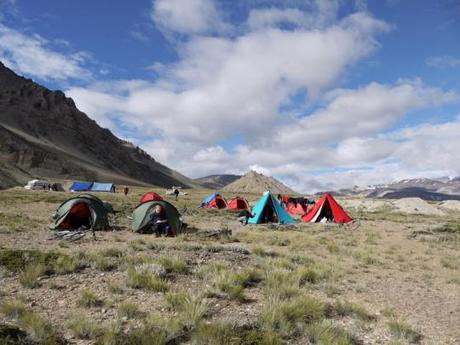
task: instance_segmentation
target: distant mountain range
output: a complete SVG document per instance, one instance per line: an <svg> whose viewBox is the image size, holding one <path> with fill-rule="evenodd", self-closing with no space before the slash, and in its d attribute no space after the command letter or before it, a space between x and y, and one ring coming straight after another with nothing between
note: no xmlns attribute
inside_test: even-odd
<svg viewBox="0 0 460 345"><path fill-rule="evenodd" d="M155 185L165 187L175 186L190 187L197 186L196 182L161 164L137 146L118 138L107 129L102 128L85 114L77 109L73 100L60 91L52 91L30 80L19 76L0 63L0 188L22 184L31 178L52 178L75 179L106 181L118 183Z"/></svg>
<svg viewBox="0 0 460 345"><path fill-rule="evenodd" d="M215 190L222 188L231 183L241 178L241 175L223 174L221 175L211 175L200 178L195 179L194 181L204 187L212 189L217 189Z"/></svg>

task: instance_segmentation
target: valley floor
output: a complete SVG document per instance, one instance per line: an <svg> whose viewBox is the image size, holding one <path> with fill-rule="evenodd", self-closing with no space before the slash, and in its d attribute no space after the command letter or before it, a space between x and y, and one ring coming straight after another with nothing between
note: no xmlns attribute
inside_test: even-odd
<svg viewBox="0 0 460 345"><path fill-rule="evenodd" d="M359 219L359 227L353 229L332 225L300 223L290 227L256 226L241 226L231 212L198 209L197 204L210 192L206 190L191 190L177 201L167 197L179 209L187 208L184 218L190 231L175 238L158 238L130 233L128 217L146 188L134 188L127 198L120 193L97 195L113 204L118 213L112 219L114 231L98 232L96 242L89 234L75 243L52 238L48 225L56 208L71 193L33 192L15 189L0 192L0 324L18 326L36 343L103 344L439 344L460 344L460 232L459 213L450 213L446 216L410 216L384 209L366 213L350 208L351 215ZM205 236L204 231L229 228L232 235L218 238ZM259 196L247 195L251 202Z"/></svg>

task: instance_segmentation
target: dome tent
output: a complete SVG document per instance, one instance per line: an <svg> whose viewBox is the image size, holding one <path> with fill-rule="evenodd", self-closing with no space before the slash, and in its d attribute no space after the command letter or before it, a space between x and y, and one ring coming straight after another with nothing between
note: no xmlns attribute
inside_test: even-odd
<svg viewBox="0 0 460 345"><path fill-rule="evenodd" d="M227 202L223 196L221 194L217 193L213 193L201 202L201 207L206 208L215 208L220 209L227 208Z"/></svg>
<svg viewBox="0 0 460 345"><path fill-rule="evenodd" d="M329 221L337 223L351 223L352 219L343 209L337 202L330 193L325 193L316 203L314 207L307 213L301 217L302 221L307 222L320 222L324 217Z"/></svg>
<svg viewBox="0 0 460 345"><path fill-rule="evenodd" d="M140 202L141 203L148 201L159 201L163 200L163 197L162 197L158 194L154 192L147 192L141 197Z"/></svg>
<svg viewBox="0 0 460 345"><path fill-rule="evenodd" d="M163 200L155 200L153 201L147 201L139 204L134 210L132 216L131 229L135 232L142 232L149 224L151 211L156 205L160 205L165 211L169 226L171 226L172 232L175 236L182 231L182 224L178 210L174 206L168 202Z"/></svg>
<svg viewBox="0 0 460 345"><path fill-rule="evenodd" d="M238 196L233 198L228 201L228 209L233 210L250 210L250 207L248 201L244 198Z"/></svg>
<svg viewBox="0 0 460 345"><path fill-rule="evenodd" d="M295 220L282 208L280 204L270 192L266 192L257 202L252 211L254 217L248 219L248 224L274 223L285 224L294 224Z"/></svg>
<svg viewBox="0 0 460 345"><path fill-rule="evenodd" d="M57 209L53 217L54 223L50 225L50 228L56 230L75 230L83 227L87 229L100 230L104 230L109 228L108 214L113 211L112 205L103 201L96 197L90 194L82 194L69 199L62 203Z"/></svg>

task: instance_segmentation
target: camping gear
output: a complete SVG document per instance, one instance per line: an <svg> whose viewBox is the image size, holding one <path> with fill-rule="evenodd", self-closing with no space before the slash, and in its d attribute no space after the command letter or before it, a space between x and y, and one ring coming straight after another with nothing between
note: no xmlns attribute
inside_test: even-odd
<svg viewBox="0 0 460 345"><path fill-rule="evenodd" d="M49 190L50 183L48 181L40 180L35 179L28 182L27 185L24 186L25 189L32 190Z"/></svg>
<svg viewBox="0 0 460 345"><path fill-rule="evenodd" d="M113 183L105 183L93 182L92 187L91 185L90 191L95 192L115 192L115 187Z"/></svg>
<svg viewBox="0 0 460 345"><path fill-rule="evenodd" d="M220 209L227 208L227 203L224 197L218 193L213 193L201 202L201 207L206 208L215 208Z"/></svg>
<svg viewBox="0 0 460 345"><path fill-rule="evenodd" d="M168 220L168 224L171 228L173 235L176 235L181 232L182 228L182 223L180 218L180 214L174 206L168 202L163 200L153 200L141 203L134 209L132 217L131 228L134 232L142 232L149 226L150 216L151 210L157 205L161 205L166 214Z"/></svg>
<svg viewBox="0 0 460 345"><path fill-rule="evenodd" d="M140 202L141 203L149 201L160 201L164 199L158 194L154 192L149 192L147 193L146 193L141 197Z"/></svg>
<svg viewBox="0 0 460 345"><path fill-rule="evenodd" d="M90 191L93 184L93 182L78 181L74 181L76 182L73 182L69 189L70 192L85 191Z"/></svg>
<svg viewBox="0 0 460 345"><path fill-rule="evenodd" d="M238 210L236 211L243 210L250 210L250 207L248 201L244 198L238 196L233 198L228 201L228 209L233 210Z"/></svg>
<svg viewBox="0 0 460 345"><path fill-rule="evenodd" d="M316 203L314 207L307 213L301 217L302 221L307 222L321 222L325 220L329 222L342 223L348 223L352 221L352 219L343 209L336 201L331 194L325 193Z"/></svg>
<svg viewBox="0 0 460 345"><path fill-rule="evenodd" d="M104 230L109 228L108 215L109 212L113 212L112 206L109 204L90 194L82 194L78 196L68 199L60 205L53 216L54 222L50 227L51 229L60 230L92 229L95 230Z"/></svg>
<svg viewBox="0 0 460 345"><path fill-rule="evenodd" d="M248 224L274 223L285 224L294 224L295 220L282 208L280 204L270 192L266 193L259 199L254 207L252 212L254 217L248 219Z"/></svg>

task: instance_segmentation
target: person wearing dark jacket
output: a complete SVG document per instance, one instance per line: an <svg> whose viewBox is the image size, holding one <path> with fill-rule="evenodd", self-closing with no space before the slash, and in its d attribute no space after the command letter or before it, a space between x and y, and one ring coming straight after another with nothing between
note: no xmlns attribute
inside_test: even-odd
<svg viewBox="0 0 460 345"><path fill-rule="evenodd" d="M243 225L247 225L249 218L255 217L254 216L249 210L245 209L246 210L242 210L238 215L238 221Z"/></svg>
<svg viewBox="0 0 460 345"><path fill-rule="evenodd" d="M153 234L154 232L157 237L163 236L161 235L168 236L170 233L171 227L169 226L165 211L161 205L156 205L153 209L150 215L150 221L152 232Z"/></svg>

